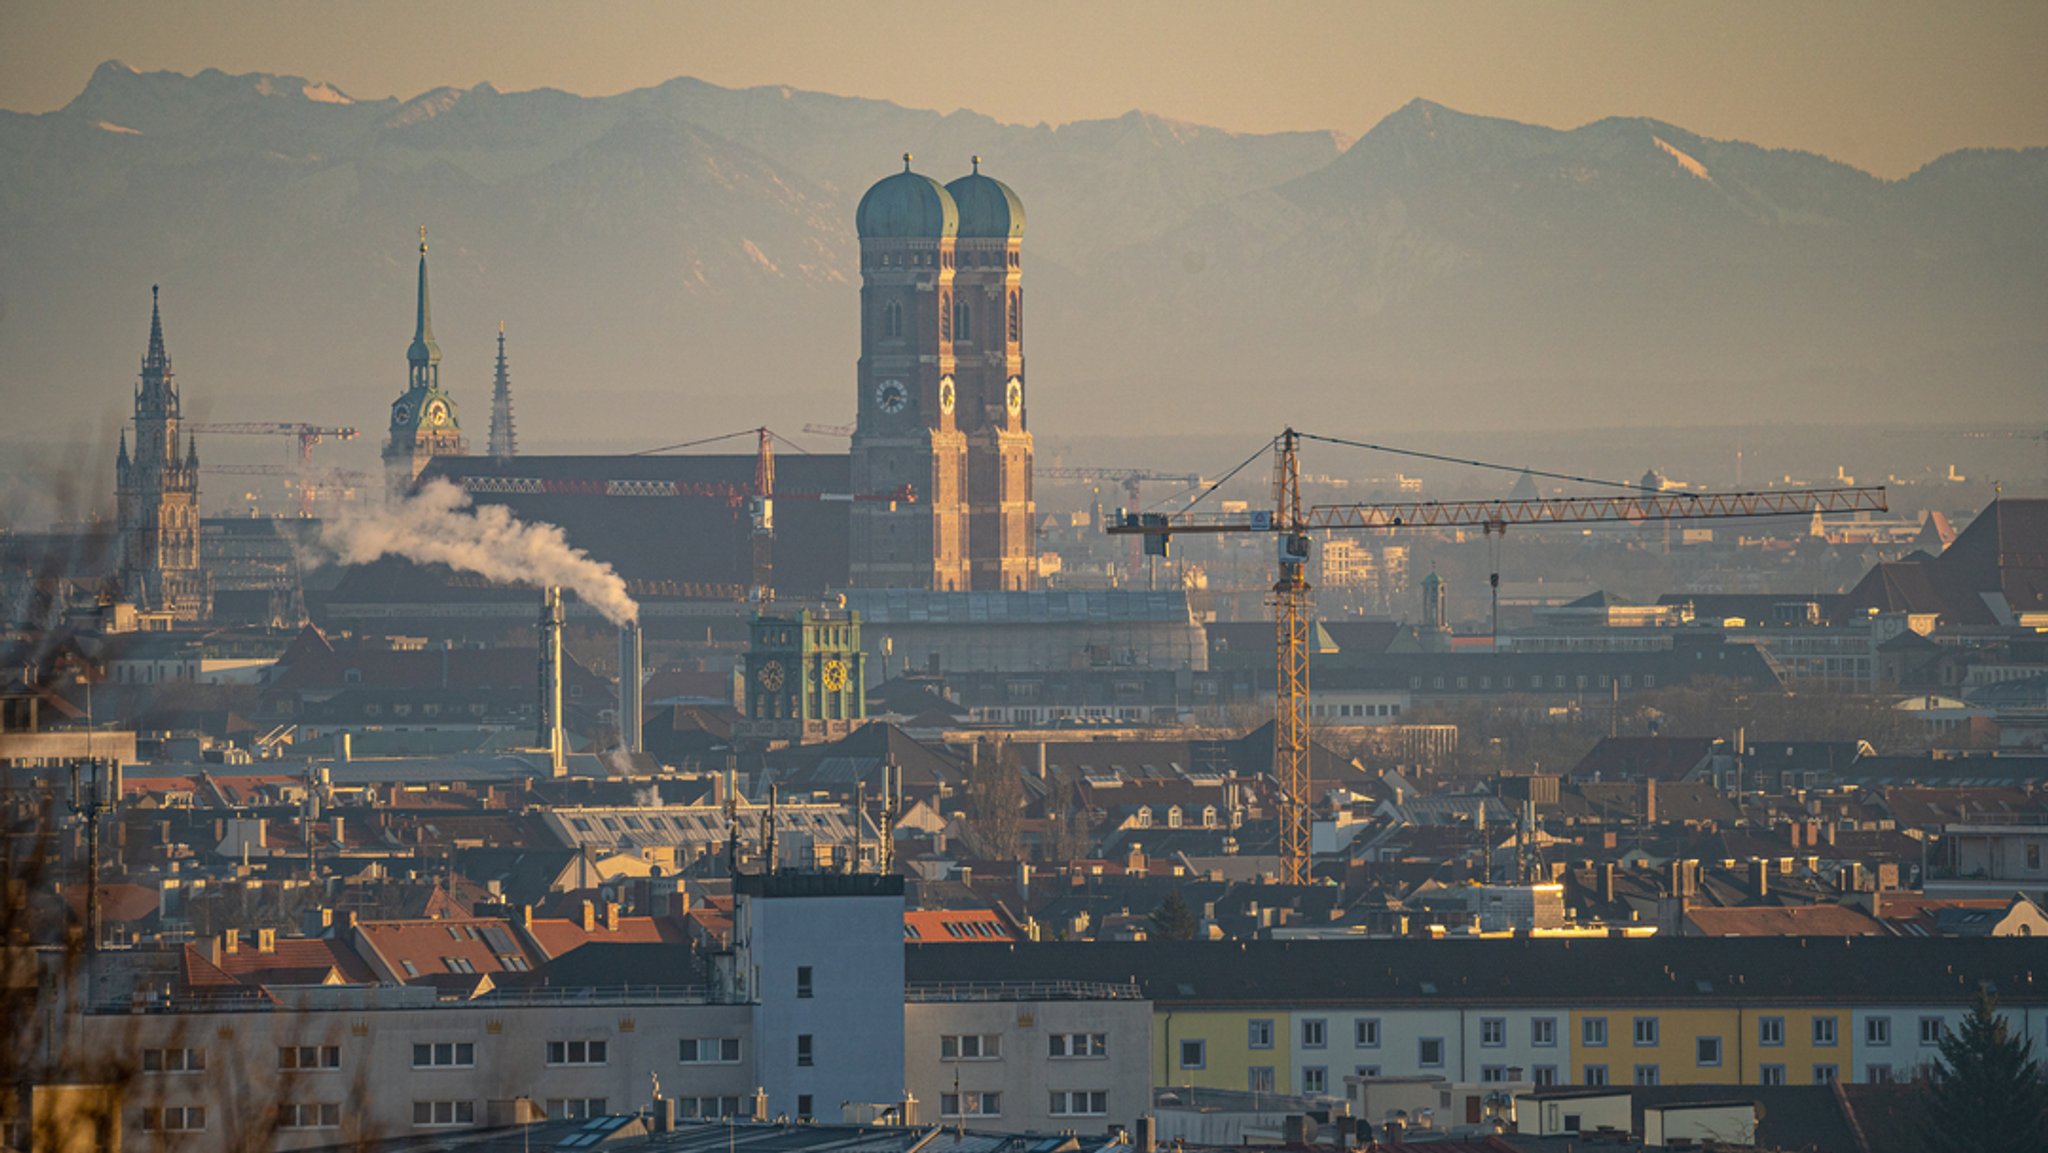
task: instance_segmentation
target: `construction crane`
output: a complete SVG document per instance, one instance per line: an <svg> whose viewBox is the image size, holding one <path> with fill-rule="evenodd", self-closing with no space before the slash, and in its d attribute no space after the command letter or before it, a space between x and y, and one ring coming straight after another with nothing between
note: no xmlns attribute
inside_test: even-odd
<svg viewBox="0 0 2048 1153"><path fill-rule="evenodd" d="M306 518L312 515L312 490L317 486L313 480L312 448L326 440L351 440L359 435L354 427L325 427L303 422L248 422L204 423L194 422L186 425L190 431L218 435L261 435L294 437L297 441L297 475L300 479L299 515ZM278 475L244 473L242 475Z"/></svg>
<svg viewBox="0 0 2048 1153"><path fill-rule="evenodd" d="M801 430L807 434L849 438L857 431L856 425L832 425L813 423L806 423Z"/></svg>
<svg viewBox="0 0 2048 1153"><path fill-rule="evenodd" d="M1050 467L1034 469L1035 478L1051 480L1074 480L1117 483L1123 487L1127 508L1141 508L1140 494L1142 485L1149 482L1165 482L1178 485L1181 491L1200 488L1206 481L1198 475L1166 473L1140 469L1077 467ZM1131 543L1126 565L1131 580L1135 583L1145 555L1141 541L1134 539Z"/></svg>
<svg viewBox="0 0 2048 1153"><path fill-rule="evenodd" d="M1311 530L1377 530L1432 527L1477 527L1496 536L1512 525L1576 524L1791 515L1887 510L1883 487L1812 489L1780 492L1694 493L1639 491L1616 497L1303 505L1299 447L1304 435L1289 427L1273 441L1273 508L1226 514L1121 512L1105 529L1111 534L1139 536L1148 555L1165 556L1172 535L1266 533L1278 536L1277 577L1271 591L1276 625L1276 716L1273 771L1278 792L1282 881L1302 885L1310 881L1309 820L1312 786L1309 759L1309 585L1306 579Z"/></svg>

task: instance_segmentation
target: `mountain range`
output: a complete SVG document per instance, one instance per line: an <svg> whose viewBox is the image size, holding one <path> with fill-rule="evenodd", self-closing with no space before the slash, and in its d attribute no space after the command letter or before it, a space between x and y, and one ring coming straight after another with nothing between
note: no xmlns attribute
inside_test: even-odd
<svg viewBox="0 0 2048 1153"><path fill-rule="evenodd" d="M0 387L12 419L32 404L46 426L110 440L147 335L150 284L157 284L189 415L215 420L308 420L358 425L370 447L405 379L418 225L427 224L442 372L474 445L486 434L496 321L505 321L523 449L645 448L759 424L841 423L852 414L858 282L854 205L910 151L919 171L948 181L976 156L1024 200L1032 422L1042 434L1225 432L1288 422L1356 433L1375 429L2042 417L2048 405L2048 149L1956 152L1892 182L1815 155L1710 139L1656 120L1616 118L1558 131L1412 101L1354 140L1332 132L1245 135L1135 112L1110 120L1031 126L783 88L726 89L688 78L615 96L441 88L410 99L356 100L330 85L279 75L141 73L109 61L66 108L41 115L0 113Z"/></svg>

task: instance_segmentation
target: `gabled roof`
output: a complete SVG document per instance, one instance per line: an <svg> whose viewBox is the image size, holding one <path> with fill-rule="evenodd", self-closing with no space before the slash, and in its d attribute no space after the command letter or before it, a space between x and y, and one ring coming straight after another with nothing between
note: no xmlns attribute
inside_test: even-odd
<svg viewBox="0 0 2048 1153"><path fill-rule="evenodd" d="M387 980L407 984L444 974L470 974L532 971L544 958L507 919L473 919L465 920L419 920L359 922L353 936L365 959Z"/></svg>

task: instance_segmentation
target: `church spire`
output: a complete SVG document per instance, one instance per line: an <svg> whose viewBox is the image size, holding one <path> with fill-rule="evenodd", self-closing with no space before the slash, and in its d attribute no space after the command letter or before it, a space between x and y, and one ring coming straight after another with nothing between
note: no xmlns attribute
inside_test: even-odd
<svg viewBox="0 0 2048 1153"><path fill-rule="evenodd" d="M155 369L161 371L169 368L169 360L165 346L160 314L159 295L159 285L152 285L152 317L148 348L143 363L144 371Z"/></svg>
<svg viewBox="0 0 2048 1153"><path fill-rule="evenodd" d="M432 333L427 263L426 227L422 224L420 231L416 324L415 334L408 351L408 360L412 369L413 385L433 386L441 353Z"/></svg>
<svg viewBox="0 0 2048 1153"><path fill-rule="evenodd" d="M501 459L508 459L516 455L516 444L505 342L504 321L499 321L498 346L492 412L489 434L489 449L492 456Z"/></svg>

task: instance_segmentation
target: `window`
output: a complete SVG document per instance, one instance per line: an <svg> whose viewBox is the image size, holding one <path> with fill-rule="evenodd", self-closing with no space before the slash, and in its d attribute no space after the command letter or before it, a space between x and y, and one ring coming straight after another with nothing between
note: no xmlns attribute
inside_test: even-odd
<svg viewBox="0 0 2048 1153"><path fill-rule="evenodd" d="M973 337L970 328L971 312L968 301L963 298L954 303L953 332L948 334L948 338L956 338L962 341L972 341Z"/></svg>
<svg viewBox="0 0 2048 1153"><path fill-rule="evenodd" d="M1923 1046L1933 1046L1939 1044L1945 1033L1944 1023L1942 1017L1920 1017L1919 1022L1919 1043Z"/></svg>
<svg viewBox="0 0 2048 1153"><path fill-rule="evenodd" d="M682 1098L685 1115L710 1118L723 1117L737 1117L740 1112L738 1096L722 1097ZM806 1097L800 1096L799 1101L800 1106L806 1101Z"/></svg>
<svg viewBox="0 0 2048 1153"><path fill-rule="evenodd" d="M1055 1091L1051 1093L1049 1111L1051 1115L1064 1117L1083 1116L1106 1116L1108 1111L1106 1091Z"/></svg>
<svg viewBox="0 0 2048 1153"><path fill-rule="evenodd" d="M1327 1039L1326 1021L1322 1019L1304 1019L1301 1023L1301 1042L1303 1047L1318 1049L1326 1047Z"/></svg>
<svg viewBox="0 0 2048 1153"><path fill-rule="evenodd" d="M1871 1017L1866 1019L1866 1044L1885 1046L1891 1045L1891 1021L1889 1017Z"/></svg>
<svg viewBox="0 0 2048 1153"><path fill-rule="evenodd" d="M1812 1019L1812 1041L1815 1046L1833 1046L1837 1044L1838 1034L1838 1019L1832 1016L1817 1016Z"/></svg>
<svg viewBox="0 0 2048 1153"><path fill-rule="evenodd" d="M1001 1116L1000 1092L975 1092L951 1093L941 1094L941 1114L948 1117L977 1116Z"/></svg>
<svg viewBox="0 0 2048 1153"><path fill-rule="evenodd" d="M1256 1019L1250 1021L1248 1027L1248 1047L1254 1049L1272 1049L1274 1044L1274 1021L1270 1019Z"/></svg>
<svg viewBox="0 0 2048 1153"><path fill-rule="evenodd" d="M284 1129L338 1128L340 1123L339 1105L335 1103L299 1103L279 1105L277 1117L277 1128Z"/></svg>
<svg viewBox="0 0 2048 1153"><path fill-rule="evenodd" d="M797 1111L800 1120L808 1120L812 1117L813 1103L813 1094L799 1094L797 1100Z"/></svg>
<svg viewBox="0 0 2048 1153"><path fill-rule="evenodd" d="M1722 1041L1720 1037L1698 1037L1696 1043L1697 1065L1704 1067L1719 1067L1722 1062Z"/></svg>
<svg viewBox="0 0 2048 1153"><path fill-rule="evenodd" d="M890 301L884 307L884 336L892 338L902 337L902 309L899 301Z"/></svg>
<svg viewBox="0 0 2048 1153"><path fill-rule="evenodd" d="M1049 1056L1053 1058L1102 1058L1106 1056L1106 1033L1077 1033L1069 1034L1057 1033L1049 1035Z"/></svg>
<svg viewBox="0 0 2048 1153"><path fill-rule="evenodd" d="M1000 1034L984 1035L947 1035L941 1037L941 1060L991 1060L1000 1058Z"/></svg>
<svg viewBox="0 0 2048 1153"><path fill-rule="evenodd" d="M591 1065L603 1065L607 1063L608 1043L602 1040L578 1041L548 1041L546 1047L546 1063L551 1066L570 1065L574 1066Z"/></svg>
<svg viewBox="0 0 2048 1153"><path fill-rule="evenodd" d="M1894 1080L1894 1076L1892 1066L1885 1064L1873 1064L1866 1067L1865 1082L1871 1084L1891 1084Z"/></svg>
<svg viewBox="0 0 2048 1153"><path fill-rule="evenodd" d="M814 1062L814 1054L813 1035L807 1034L799 1034L796 1038L796 1064L800 1067L811 1067Z"/></svg>
<svg viewBox="0 0 2048 1153"><path fill-rule="evenodd" d="M1481 1070L1481 1082L1486 1083L1499 1083L1508 1081L1508 1067L1504 1065L1482 1065Z"/></svg>
<svg viewBox="0 0 2048 1153"><path fill-rule="evenodd" d="M1765 1064L1760 1066L1759 1073L1759 1084L1766 1086L1781 1086L1786 1084L1786 1067L1782 1064Z"/></svg>
<svg viewBox="0 0 2048 1153"><path fill-rule="evenodd" d="M1021 303L1020 294L1014 290L1009 293L1008 301L1007 324L1006 336L1008 341L1014 343L1021 340Z"/></svg>
<svg viewBox="0 0 2048 1153"><path fill-rule="evenodd" d="M1532 1079L1534 1084L1539 1087L1546 1087L1558 1084L1558 1068L1554 1065L1537 1065L1532 1068Z"/></svg>
<svg viewBox="0 0 2048 1153"><path fill-rule="evenodd" d="M1321 1094L1326 1092L1328 1083L1327 1068L1322 1066L1310 1066L1302 1068L1302 1094L1307 1095Z"/></svg>
<svg viewBox="0 0 2048 1153"><path fill-rule="evenodd" d="M1604 1047L1607 1043L1607 1020L1603 1017L1589 1017L1582 1020L1582 1045L1590 1047Z"/></svg>
<svg viewBox="0 0 2048 1153"><path fill-rule="evenodd" d="M607 1098L571 1098L567 1099L546 1099L546 1113L550 1120L583 1120L607 1116L609 1112Z"/></svg>
<svg viewBox="0 0 2048 1153"><path fill-rule="evenodd" d="M1206 1042L1202 1040L1182 1040L1180 1048L1180 1067L1184 1069L1201 1069L1206 1067Z"/></svg>
<svg viewBox="0 0 2048 1153"><path fill-rule="evenodd" d="M1588 1086L1599 1087L1608 1085L1608 1070L1606 1065L1589 1064L1583 1067L1582 1083Z"/></svg>
<svg viewBox="0 0 2048 1153"><path fill-rule="evenodd" d="M413 1122L416 1127L444 1127L475 1124L474 1101L415 1101L413 1107Z"/></svg>
<svg viewBox="0 0 2048 1153"><path fill-rule="evenodd" d="M1531 1024L1531 1045L1537 1047L1555 1047L1557 1043L1556 1019L1545 1017L1532 1019Z"/></svg>
<svg viewBox="0 0 2048 1153"><path fill-rule="evenodd" d="M163 1106L143 1109L142 1128L147 1131L180 1132L203 1131L206 1127L206 1111L204 1106Z"/></svg>
<svg viewBox="0 0 2048 1153"><path fill-rule="evenodd" d="M1634 1067L1634 1084L1641 1086L1654 1086L1659 1084L1659 1066L1652 1064L1639 1064Z"/></svg>
<svg viewBox="0 0 2048 1153"><path fill-rule="evenodd" d="M740 1061L740 1039L736 1037L720 1038L682 1038L679 1044L679 1061L688 1064L731 1064Z"/></svg>
<svg viewBox="0 0 2048 1153"><path fill-rule="evenodd" d="M1359 1065L1354 1067L1354 1075L1363 1078L1376 1078L1381 1076L1381 1066L1375 1065Z"/></svg>
<svg viewBox="0 0 2048 1153"><path fill-rule="evenodd" d="M1361 1048L1380 1048L1380 1020L1376 1018L1359 1018L1354 1021L1355 1045Z"/></svg>
<svg viewBox="0 0 2048 1153"><path fill-rule="evenodd" d="M813 997L813 966L798 966L796 972L796 997L800 999L809 999Z"/></svg>
<svg viewBox="0 0 2048 1153"><path fill-rule="evenodd" d="M1785 1022L1783 1017L1764 1017L1759 1019L1759 1045L1775 1047L1785 1044Z"/></svg>
<svg viewBox="0 0 2048 1153"><path fill-rule="evenodd" d="M205 1050L183 1048L145 1049L142 1054L142 1071L153 1073L172 1073L203 1072L206 1068Z"/></svg>
<svg viewBox="0 0 2048 1153"><path fill-rule="evenodd" d="M1839 1074L1838 1066L1831 1064L1814 1064L1812 1072L1812 1084L1821 1085L1831 1084L1838 1080Z"/></svg>
<svg viewBox="0 0 2048 1153"><path fill-rule="evenodd" d="M1633 1032L1634 1044L1638 1047L1655 1047L1658 1043L1658 1019L1653 1017L1636 1017L1633 1023Z"/></svg>
<svg viewBox="0 0 2048 1153"><path fill-rule="evenodd" d="M443 1042L414 1044L413 1049L413 1068L456 1067L474 1067L474 1043L464 1042L456 1043Z"/></svg>
<svg viewBox="0 0 2048 1153"><path fill-rule="evenodd" d="M1480 1023L1480 1044L1484 1047L1503 1047L1506 1043L1507 1024L1505 1018L1481 1018Z"/></svg>
<svg viewBox="0 0 2048 1153"><path fill-rule="evenodd" d="M1441 1068L1444 1063L1444 1042L1442 1038L1421 1038L1418 1043L1418 1064L1425 1068Z"/></svg>
<svg viewBox="0 0 2048 1153"><path fill-rule="evenodd" d="M283 1070L309 1071L314 1070L334 1070L340 1067L339 1046L281 1046L278 1051L278 1069Z"/></svg>
<svg viewBox="0 0 2048 1153"><path fill-rule="evenodd" d="M1251 1066L1248 1070L1248 1091L1255 1093L1273 1093L1275 1086L1275 1071L1273 1066Z"/></svg>

